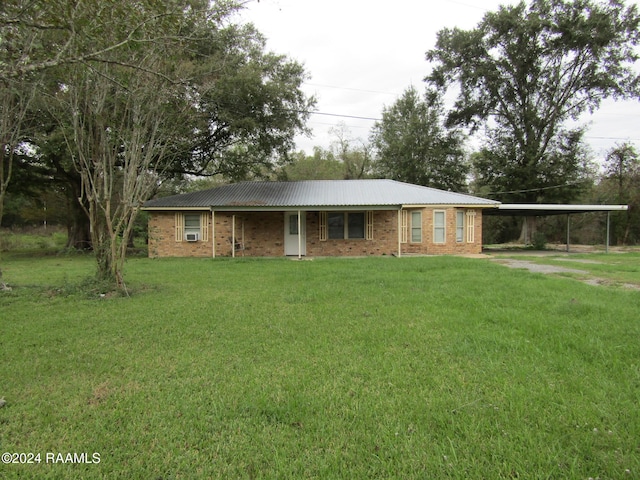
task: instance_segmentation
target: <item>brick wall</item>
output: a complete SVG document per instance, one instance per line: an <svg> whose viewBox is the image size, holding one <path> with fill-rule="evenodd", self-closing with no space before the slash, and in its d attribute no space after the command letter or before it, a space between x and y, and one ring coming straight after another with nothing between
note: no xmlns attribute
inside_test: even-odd
<svg viewBox="0 0 640 480"><path fill-rule="evenodd" d="M176 242L174 212L160 212L152 211L149 222L149 257L179 257L184 256L201 257L224 256L232 256L232 231L235 220L235 241L243 243L245 249L236 251L236 256L275 257L284 256L284 212L214 212L214 233L211 229L211 215L208 216L209 237L207 241L189 242ZM328 239L320 242L319 211L307 211L306 216L306 256L361 256L398 254L398 211L375 211L373 217L373 240L357 239L344 240ZM476 209L474 225L475 242L466 243L466 222L464 242L456 242L456 208L440 209L445 211L445 230L446 242L442 244L433 243L433 209L425 207L422 211L422 243L411 243L410 219L408 227L408 242L401 245L402 254L473 254L482 252L482 209Z"/></svg>
<svg viewBox="0 0 640 480"><path fill-rule="evenodd" d="M427 208L422 210L422 243L418 245L410 243L411 236L409 231L409 243L403 245L403 252L439 255L446 254L474 254L481 253L482 249L482 209L475 209L474 228L474 243L467 243L467 219L466 215L467 209L448 208L444 209L431 209ZM441 210L445 211L445 243L433 243L434 231L434 210ZM462 242L456 242L456 212L460 210L465 212L465 228Z"/></svg>
<svg viewBox="0 0 640 480"><path fill-rule="evenodd" d="M150 216L148 227L149 236L148 253L150 257L212 257L212 244L210 233L208 241L186 242L187 241L176 242L175 212L157 212L153 211ZM207 226L210 232L210 222ZM190 211L189 213L202 213Z"/></svg>

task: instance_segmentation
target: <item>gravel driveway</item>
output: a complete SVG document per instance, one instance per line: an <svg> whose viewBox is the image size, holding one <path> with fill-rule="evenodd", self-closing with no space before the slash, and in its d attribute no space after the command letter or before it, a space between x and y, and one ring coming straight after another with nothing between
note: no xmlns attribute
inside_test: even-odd
<svg viewBox="0 0 640 480"><path fill-rule="evenodd" d="M511 268L527 269L531 272L547 274L566 273L571 273L589 276L578 280L584 283L595 286L616 286L628 289L636 290L640 290L640 286L632 284L621 283L615 283L610 280L594 277L588 271L577 269L551 265L538 264L530 261L505 258L495 258L491 260ZM586 260L575 260L576 262L591 263L599 263Z"/></svg>
<svg viewBox="0 0 640 480"><path fill-rule="evenodd" d="M557 273L565 273L588 274L589 272L582 270L557 266L540 264L524 260L510 259L495 259L494 261L512 268L526 269L532 272L548 274Z"/></svg>

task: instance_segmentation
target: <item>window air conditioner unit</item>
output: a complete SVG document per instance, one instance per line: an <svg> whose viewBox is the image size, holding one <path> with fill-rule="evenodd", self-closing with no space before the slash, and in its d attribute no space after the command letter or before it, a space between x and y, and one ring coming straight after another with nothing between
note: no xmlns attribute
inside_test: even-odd
<svg viewBox="0 0 640 480"><path fill-rule="evenodd" d="M185 237L187 242L194 242L199 240L199 234L197 233L186 233Z"/></svg>

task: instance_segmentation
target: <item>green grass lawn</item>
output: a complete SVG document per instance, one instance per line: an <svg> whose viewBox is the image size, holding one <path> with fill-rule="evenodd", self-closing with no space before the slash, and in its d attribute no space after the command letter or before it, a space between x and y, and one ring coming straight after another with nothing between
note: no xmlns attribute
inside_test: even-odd
<svg viewBox="0 0 640 480"><path fill-rule="evenodd" d="M0 395L8 402L0 410L0 452L41 453L41 463L0 465L0 478L102 478L181 479L204 478L421 478L571 478L640 478L640 292L620 288L592 286L570 279L515 270L485 260L446 257L291 260L131 259L125 273L134 293L130 298L89 296L77 285L95 269L91 256L4 257L2 263L4 279L14 290L0 294ZM99 453L99 463L51 463L46 453ZM640 257L630 255L626 264L640 265Z"/></svg>

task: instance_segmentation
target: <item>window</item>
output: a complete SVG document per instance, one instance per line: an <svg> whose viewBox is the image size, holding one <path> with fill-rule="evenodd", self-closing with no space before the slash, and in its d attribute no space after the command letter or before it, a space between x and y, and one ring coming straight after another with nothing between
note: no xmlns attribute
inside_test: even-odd
<svg viewBox="0 0 640 480"><path fill-rule="evenodd" d="M289 218L289 234L292 235L298 235L298 215L296 214L294 215L290 215Z"/></svg>
<svg viewBox="0 0 640 480"><path fill-rule="evenodd" d="M184 214L184 230L185 236L191 233L200 234L200 214Z"/></svg>
<svg viewBox="0 0 640 480"><path fill-rule="evenodd" d="M422 243L422 211L412 211L411 214L411 243Z"/></svg>
<svg viewBox="0 0 640 480"><path fill-rule="evenodd" d="M347 216L348 221L347 238L354 239L365 239L365 216L364 212L358 212L356 213L348 213Z"/></svg>
<svg viewBox="0 0 640 480"><path fill-rule="evenodd" d="M464 211L458 210L456 213L456 242L464 242L465 231L464 224L465 215Z"/></svg>
<svg viewBox="0 0 640 480"><path fill-rule="evenodd" d="M340 212L339 213L331 212L327 214L328 220L328 239L345 239L344 226L344 213Z"/></svg>
<svg viewBox="0 0 640 480"><path fill-rule="evenodd" d="M196 239L203 241L208 241L208 225L209 214L204 212L200 213L185 213L177 212L175 215L175 238L176 242L181 242L187 240L188 233L192 239L192 234L196 234Z"/></svg>
<svg viewBox="0 0 640 480"><path fill-rule="evenodd" d="M433 216L434 214L434 224L433 243L445 243L446 234L445 223L445 211L435 210Z"/></svg>
<svg viewBox="0 0 640 480"><path fill-rule="evenodd" d="M369 240L373 238L373 212L320 212L319 217L320 221L319 236L321 241L326 241L327 239L367 239Z"/></svg>

